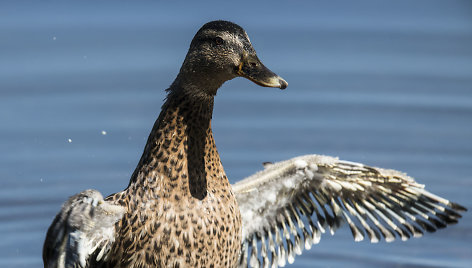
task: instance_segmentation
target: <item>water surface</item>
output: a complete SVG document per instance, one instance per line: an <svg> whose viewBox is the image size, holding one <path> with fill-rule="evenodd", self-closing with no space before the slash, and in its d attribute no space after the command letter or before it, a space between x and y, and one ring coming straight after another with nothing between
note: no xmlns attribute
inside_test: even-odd
<svg viewBox="0 0 472 268"><path fill-rule="evenodd" d="M245 79L236 79L225 84L216 98L213 125L215 138L228 176L232 183L261 169L261 162L283 160L299 155L314 153L338 156L343 159L405 171L433 192L471 208L472 165L472 5L467 1L346 1L277 2L263 3L256 2L156 3L152 2L128 3L106 1L81 3L4 1L0 3L0 159L0 267L42 267L41 248L47 228L67 197L88 188L97 189L106 195L123 189L136 165L165 95L164 91L176 76L193 34L204 22L215 19L232 20L246 28L262 61L290 83L286 91L258 87ZM317 246L297 257L293 267L472 267L472 218L469 211L458 225L406 242L371 244L367 242L355 243L346 227L334 236L325 235Z"/></svg>

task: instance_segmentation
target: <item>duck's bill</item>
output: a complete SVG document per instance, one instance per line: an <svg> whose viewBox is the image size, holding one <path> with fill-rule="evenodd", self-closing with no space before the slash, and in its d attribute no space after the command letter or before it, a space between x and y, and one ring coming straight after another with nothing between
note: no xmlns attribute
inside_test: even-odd
<svg viewBox="0 0 472 268"><path fill-rule="evenodd" d="M238 75L246 78L261 86L268 87L273 87L277 88L284 89L288 86L288 83L282 78L273 72L263 65L257 57L245 57L241 62L239 66L237 71Z"/></svg>

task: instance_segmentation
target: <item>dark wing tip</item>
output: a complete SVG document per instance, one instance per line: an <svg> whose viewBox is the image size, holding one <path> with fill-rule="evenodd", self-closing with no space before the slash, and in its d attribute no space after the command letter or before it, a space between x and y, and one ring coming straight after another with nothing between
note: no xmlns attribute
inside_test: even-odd
<svg viewBox="0 0 472 268"><path fill-rule="evenodd" d="M453 209L459 212L465 212L467 211L467 207L466 209L465 207L453 202L450 202L449 206Z"/></svg>

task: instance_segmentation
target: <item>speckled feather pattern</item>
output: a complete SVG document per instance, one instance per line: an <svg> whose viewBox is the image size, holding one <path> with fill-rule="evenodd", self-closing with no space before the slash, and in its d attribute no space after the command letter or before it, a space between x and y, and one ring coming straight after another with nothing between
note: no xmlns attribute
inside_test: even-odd
<svg viewBox="0 0 472 268"><path fill-rule="evenodd" d="M226 176L217 151L211 128L214 97L223 83L236 77L243 76L263 86L285 88L287 82L269 70L258 59L246 33L239 25L225 21L214 21L203 25L194 37L178 75L167 91L168 95L161 112L150 134L142 156L126 189L106 198L104 203L124 209L123 217L116 221L115 225L107 226L107 231L116 234L100 244L96 252L82 257L87 258L86 267L236 267L240 255L242 231L240 210L230 184ZM64 250L55 250L49 241L60 243L72 235L62 221L52 225L48 233L43 253L45 266L54 267L55 260ZM87 218L79 211L72 215L66 214L70 209L80 205L82 201L72 197L58 215L66 220L72 217L80 219L85 218L92 225L102 225L99 218L92 216ZM99 237L98 233L90 233L90 237ZM103 202L90 197L94 203ZM81 265L73 259L74 265Z"/></svg>
<svg viewBox="0 0 472 268"><path fill-rule="evenodd" d="M127 207L127 212L122 220L116 226L118 238L112 249L109 261L103 267L228 267L237 261L239 255L241 242L241 220L238 206L217 152L210 125L214 99L202 100L193 100L173 93L168 99L150 135L147 145L129 186L125 191L109 196L108 200Z"/></svg>
<svg viewBox="0 0 472 268"><path fill-rule="evenodd" d="M400 172L377 168L324 156L308 155L273 164L267 164L266 169L231 186L225 174L213 137L211 126L214 97L223 83L240 75L262 86L286 88L287 82L265 67L258 58L244 30L233 22L215 21L204 25L195 36L177 77L167 91L167 98L149 136L142 156L126 189L103 199L101 194L94 190L87 190L73 196L65 203L48 230L43 251L44 266L49 268L78 267L261 267L279 267L294 261L296 255L320 241L321 233L328 229L332 235L343 223L347 223L356 242L368 237L374 244L383 238L389 243L397 237L406 240L457 223L466 208L429 192L412 178Z"/></svg>

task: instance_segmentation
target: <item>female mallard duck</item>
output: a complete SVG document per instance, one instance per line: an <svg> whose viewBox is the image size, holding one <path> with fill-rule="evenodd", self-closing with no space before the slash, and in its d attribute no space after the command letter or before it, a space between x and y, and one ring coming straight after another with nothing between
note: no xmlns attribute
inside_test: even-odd
<svg viewBox="0 0 472 268"><path fill-rule="evenodd" d="M167 91L168 95L161 112L150 134L142 156L127 188L104 199L96 190L87 190L71 197L64 205L48 230L43 251L44 267L232 267L259 266L261 261L264 267L284 266L286 262L293 263L295 255L319 242L321 234L328 228L332 234L343 222L347 222L356 241L361 241L366 234L372 243L383 238L388 242L398 236L403 240L421 235L457 222L464 207L428 192L411 178L400 172L371 167L330 157L315 155L303 156L275 164L268 164L264 170L231 186L225 174L212 134L211 125L214 97L219 87L226 81L241 76L265 87L287 88L287 82L269 70L260 62L245 31L233 22L213 21L204 25L193 38L188 53L176 79Z"/></svg>

